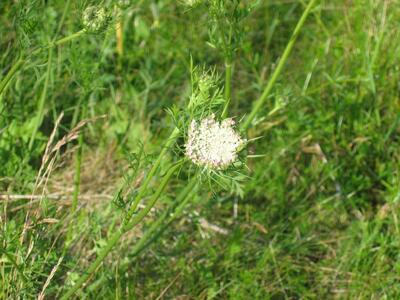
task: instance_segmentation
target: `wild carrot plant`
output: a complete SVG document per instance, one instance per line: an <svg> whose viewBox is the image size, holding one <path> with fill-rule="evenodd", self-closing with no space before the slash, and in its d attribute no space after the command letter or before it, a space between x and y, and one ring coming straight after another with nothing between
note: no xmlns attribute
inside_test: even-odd
<svg viewBox="0 0 400 300"><path fill-rule="evenodd" d="M244 271L236 277L246 285L261 281L266 291L282 291L270 297L289 298L324 296L326 292L310 286L314 279L292 276L310 270L320 260L341 255L351 262L334 271L322 263L318 268L329 275L329 280L320 280L336 293L345 293L334 284L351 283L360 291L359 282L371 284L365 261L371 266L380 265L380 272L395 269L397 244L392 232L397 233L398 168L386 163L398 157L395 146L398 121L397 108L396 53L387 35L392 13L390 1L359 3L353 12L368 10L371 25L360 22L351 25L347 2L342 6L315 0L285 1L283 12L271 13L268 27L253 33L251 18L268 18L260 9L279 4L242 0L222 0L142 1L66 1L53 7L45 1L23 1L0 4L0 26L2 21L2 10L12 17L6 23L19 25L10 33L3 32L0 86L0 157L5 166L0 171L0 201L4 199L0 247L0 298L38 298L51 297L66 299L96 295L96 290L137 266L134 272L141 273L139 255L148 253L179 218L191 213L200 225L224 235L227 231L202 220L198 213L189 209L200 195L236 201L245 201L246 188L255 190L254 199L289 199L283 204L275 204L268 216L281 220L277 232L257 249L258 261L242 253L235 239L246 239L246 234L232 234L232 243L225 253L213 253L217 262L224 254L234 264L244 260L258 272ZM297 62L303 71L298 78L282 78L294 48L310 15L325 37L311 63ZM315 240L314 235L304 236L305 227L317 227L313 222L303 224L304 215L324 224L326 219L333 218L332 223L349 224L351 218L357 218L358 223L349 229L354 238L338 250L331 246L336 237L326 236L331 227L322 230L327 240ZM334 6L343 16L343 30L353 42L353 31L368 32L359 36L358 46L336 45L336 37L320 16L322 9L315 9L319 2L329 12ZM288 118L306 119L301 123L292 122L285 130L297 133L270 151L268 142L260 154L254 143L267 129L285 123ZM294 108L289 115L280 115L288 103L285 98L300 97L315 104L303 110L317 114L326 128L310 129L312 121ZM100 183L102 193L87 193L87 173L100 179L104 176L97 166L103 163L109 176L123 173L123 181L115 185ZM302 214L286 210L298 198L304 199L303 205L319 191L324 195L322 200ZM353 168L356 175L337 174L337 169L329 164L332 159L320 140L332 141L331 150L342 169ZM197 292L199 298L215 298L232 283L225 282ZM266 236L274 229L252 220L246 203L243 209L247 224ZM290 168L269 170L296 143L298 152L292 154ZM319 115L325 105L309 100L318 93L336 104L330 115ZM349 65L328 60L330 55L342 58L349 55L362 70L353 74ZM297 164L308 164L316 182L305 183ZM51 176L66 164L73 166L59 182L51 182ZM283 185L269 189L261 186L274 179L275 170ZM216 268L192 278L208 283ZM157 299L161 299L182 273L178 273L161 292ZM236 297L264 296L263 292L248 290ZM361 241L362 246L352 252L357 259L353 262L345 254ZM106 276L101 276L110 257L116 262ZM258 167L256 162L264 155L269 155L270 163ZM196 38L201 52L192 56L191 44ZM392 56L381 60L384 45L393 50ZM69 195L50 193L65 184ZM99 201L106 217L95 220ZM318 67L322 59L329 61L330 72ZM293 282L302 282L300 292L291 292ZM393 101L386 107L380 92L386 88L384 95ZM313 86L312 80L317 72L324 80ZM182 22L175 28L162 27L167 22ZM104 154L100 159L94 145L102 145ZM92 159L96 168L88 172L85 165ZM185 17L191 17L194 25L186 28ZM376 166L370 161L370 147L377 160ZM333 202L330 213L319 207ZM226 297L235 298L236 289L232 288ZM386 244L378 239L389 231ZM250 173L253 168L258 168L258 179ZM354 191L347 186L350 180L358 188ZM262 45L256 54L251 43ZM116 287L115 298L120 298L121 287ZM300 252L302 243L309 247L305 253ZM42 251L34 251L40 239ZM359 205L358 195L368 200ZM275 272L264 270L267 262ZM364 110L362 100L367 101L369 109ZM328 138L318 130L331 132ZM265 273L272 281L264 283ZM249 93L256 98L243 99ZM40 10L49 6L42 17ZM317 39L308 32L307 39ZM348 98L341 99L346 89ZM230 266L222 271L230 274ZM53 239L45 242L48 233Z"/></svg>
<svg viewBox="0 0 400 300"><path fill-rule="evenodd" d="M224 97L218 87L214 73L202 73L197 80L197 85L193 91L188 104L182 111L176 110L171 110L176 126L166 141L160 153L147 174L144 181L133 199L124 201L128 204L123 219L119 228L108 240L106 244L100 251L96 259L67 292L61 298L67 299L74 295L76 291L80 289L101 264L105 258L118 243L121 236L141 222L147 215L165 189L170 179L179 169L184 162L182 158L168 167L157 190L146 203L144 208L138 210L138 206L146 194L150 182L159 170L160 164L166 154L174 145L181 134L187 135L187 142L185 146L185 153L191 162L203 169L210 170L214 172L225 169L234 163L239 152L245 144L238 133L231 127L234 122L230 119L225 119L228 113L228 108L231 101L231 90L233 54L237 46L234 42L239 35L239 21L242 16L239 9L241 0L228 1L211 0L206 3L209 7L209 11L212 23L211 32L211 41L216 48L220 48L225 58L226 74L225 78ZM260 109L266 100L283 68L297 38L316 0L311 0L307 6L297 25L289 42L268 84L260 98L256 101L252 110L241 127L243 132L250 127ZM221 114L221 123L215 120L215 115L219 110ZM197 171L188 187L193 188L197 185L191 182L197 179ZM151 234L160 224L155 220L155 226L150 229ZM217 174L214 180L219 181L222 176ZM189 6L199 3L190 1ZM195 118L200 116L199 125ZM143 244L149 238L145 236ZM129 186L132 182L128 182L124 184ZM179 115L184 115L180 119ZM184 128L188 128L187 133ZM188 194L185 190L184 194Z"/></svg>

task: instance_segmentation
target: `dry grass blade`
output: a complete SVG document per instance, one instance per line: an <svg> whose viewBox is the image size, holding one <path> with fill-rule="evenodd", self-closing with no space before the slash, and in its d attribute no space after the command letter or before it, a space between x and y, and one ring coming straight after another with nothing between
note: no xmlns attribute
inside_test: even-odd
<svg viewBox="0 0 400 300"><path fill-rule="evenodd" d="M47 279L38 297L38 300L42 300L44 299L45 291L49 284L51 280L54 276L57 270L63 259L63 255L62 257L60 257L56 265L54 266Z"/></svg>

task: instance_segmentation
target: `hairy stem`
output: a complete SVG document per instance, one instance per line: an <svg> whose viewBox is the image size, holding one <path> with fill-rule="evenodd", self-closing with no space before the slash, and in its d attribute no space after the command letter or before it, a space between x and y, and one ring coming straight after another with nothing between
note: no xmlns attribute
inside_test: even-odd
<svg viewBox="0 0 400 300"><path fill-rule="evenodd" d="M144 234L136 244L135 244L130 252L129 256L131 260L123 262L120 267L122 273L126 270L132 262L132 260L136 257L146 249L157 240L160 236L170 225L175 220L182 215L184 209L188 203L191 199L191 195L196 189L198 185L198 182L196 178L192 178L187 185L179 194L174 202L170 207L171 208L165 210L163 214L155 221L151 225L148 230L145 231ZM89 290L92 291L102 284L108 278L102 277L90 286ZM178 204L176 207L176 202Z"/></svg>
<svg viewBox="0 0 400 300"><path fill-rule="evenodd" d="M151 198L145 208L132 218L132 216L136 211L138 205L147 190L148 185L158 168L164 155L165 155L167 151L175 141L179 133L179 131L176 127L168 139L151 170L148 175L132 205L126 214L121 226L109 239L105 247L100 252L96 259L79 279L74 286L67 291L62 297L61 299L67 299L74 295L75 292L80 289L83 284L88 280L91 275L95 271L118 242L123 234L131 229L143 220L146 215L147 215L158 199L165 188L170 178L181 164L177 164L170 168L166 175L164 177L156 191Z"/></svg>
<svg viewBox="0 0 400 300"><path fill-rule="evenodd" d="M317 0L311 0L308 4L297 24L279 62L262 94L259 98L255 103L250 113L243 123L241 127L242 130L247 130L251 125L257 114L267 99L269 95L284 67L296 41L311 10Z"/></svg>
<svg viewBox="0 0 400 300"><path fill-rule="evenodd" d="M123 223L125 224L129 222L132 216L135 212L146 191L149 184L152 178L155 174L162 160L166 153L172 145L176 140L179 134L179 129L177 128L176 127L167 140L164 146L157 159L150 170L145 180L141 186L138 193L133 202L124 219Z"/></svg>

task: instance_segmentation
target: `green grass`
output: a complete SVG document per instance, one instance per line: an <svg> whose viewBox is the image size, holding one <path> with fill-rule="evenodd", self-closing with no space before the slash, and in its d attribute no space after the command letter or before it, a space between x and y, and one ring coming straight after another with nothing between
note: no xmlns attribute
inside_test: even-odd
<svg viewBox="0 0 400 300"><path fill-rule="evenodd" d="M144 251L137 253L135 249L139 239L176 199L177 195L188 184L185 168L173 179L145 223L126 234L77 297L92 299L400 299L399 162L400 105L399 92L400 34L398 30L400 11L396 1L344 0L333 1L321 0L308 17L285 67L249 134L249 138L262 137L249 145L249 153L264 156L247 160L249 178L242 183L243 199L203 184L193 193L182 215L169 224ZM135 1L122 11L123 54L118 53L114 19L103 33L82 35L51 50L43 50L32 56L27 54L53 41L65 8L65 1L31 1L0 1L0 83L15 65L18 69L0 90L0 190L2 195L44 195L34 200L2 197L0 201L0 299L36 299L49 279L44 292L46 299L57 299L77 281L121 222L122 207L112 199L128 169L135 161L133 153L145 151L144 169L148 170L174 126L165 108L185 105L190 95L191 64L217 68L223 82L225 66L223 54L208 45L207 11L203 5L190 10L173 0ZM234 61L230 115L239 119L246 115L262 93L308 1L269 1L260 2L242 24L244 32ZM81 140L73 139L51 154L39 175L45 150L61 111L65 114L55 132L52 147L82 120L107 115L85 124ZM57 40L82 30L80 16L88 1L71 1ZM169 164L166 158L151 185L150 194L158 188ZM49 179L37 187L37 178L50 168ZM269 116L277 103L284 103L284 108ZM26 218L30 224L20 242ZM226 230L225 234L215 231L210 224ZM21 54L26 59L21 66L18 62ZM75 210L74 201L77 188L79 193ZM143 175L138 171L137 188ZM110 0L103 5L114 8ZM168 160L175 159L172 151Z"/></svg>

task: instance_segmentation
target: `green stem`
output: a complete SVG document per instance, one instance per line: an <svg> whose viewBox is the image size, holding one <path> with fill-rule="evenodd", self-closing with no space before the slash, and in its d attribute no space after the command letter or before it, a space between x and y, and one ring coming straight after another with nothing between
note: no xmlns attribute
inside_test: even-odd
<svg viewBox="0 0 400 300"><path fill-rule="evenodd" d="M231 94L232 74L232 64L231 62L227 60L225 64L226 69L225 70L225 83L224 94L225 102L223 111L221 116L223 119L227 117L228 113L228 109L231 101Z"/></svg>
<svg viewBox="0 0 400 300"><path fill-rule="evenodd" d="M85 33L87 32L85 31L87 30L83 29L70 35L60 39L56 41L50 42L47 46L38 48L31 53L31 56L33 56L39 53L43 50L45 49L49 49L59 46L68 42L79 37Z"/></svg>
<svg viewBox="0 0 400 300"><path fill-rule="evenodd" d="M71 0L67 0L65 4L64 3L64 8L62 16L57 29L56 33L54 37L54 39L57 38L57 37L61 30L65 20L70 4Z"/></svg>
<svg viewBox="0 0 400 300"><path fill-rule="evenodd" d="M75 213L78 203L78 198L80 190L81 172L82 157L83 147L83 134L81 131L79 134L78 143L78 147L75 165L74 187L74 189L72 203L72 213Z"/></svg>
<svg viewBox="0 0 400 300"><path fill-rule="evenodd" d="M5 89L8 83L12 78L15 73L23 66L26 61L22 56L18 59L18 60L9 71L5 77L0 81L0 96L1 96ZM50 43L47 47L37 49L31 53L31 56L37 54L41 51L45 49L52 48L59 45L63 44L73 39L78 37L84 33L85 33L85 29L75 33L71 35L61 39L55 42Z"/></svg>
<svg viewBox="0 0 400 300"><path fill-rule="evenodd" d="M3 253L8 259L18 272L22 279L24 283L29 282L29 278L23 273L23 270L17 262L6 250L2 250L2 248L0 248L0 253Z"/></svg>
<svg viewBox="0 0 400 300"><path fill-rule="evenodd" d="M158 199L165 188L169 180L176 170L180 167L180 163L171 167L161 182L159 186L144 209L141 211L131 220L132 216L136 211L137 206L142 199L149 183L151 179L154 175L163 157L168 149L176 139L179 133L179 129L175 128L162 150L156 162L153 166L141 188L131 207L127 213L119 230L112 235L105 246L100 252L96 259L79 279L74 286L67 291L60 299L67 299L74 295L89 278L102 262L105 258L118 242L123 234L131 229L143 220L146 215L147 215ZM139 194L141 199L138 200Z"/></svg>
<svg viewBox="0 0 400 300"><path fill-rule="evenodd" d="M152 225L139 242L132 250L131 256L136 256L144 250L161 235L161 234L175 219L181 215L187 203L191 200L190 196L196 188L198 184L198 180L196 178L192 178L186 187L181 191L176 200L178 204L171 216L170 210L167 210L162 216L160 221L158 220ZM161 225L166 218L169 217L166 223L162 227ZM153 232L157 232L157 233L153 235Z"/></svg>
<svg viewBox="0 0 400 300"><path fill-rule="evenodd" d="M76 155L75 165L74 186L73 196L72 200L71 211L70 213L71 217L75 215L77 209L78 203L78 197L80 192L81 174L82 157L83 147L83 132L79 132L78 143L78 147ZM74 226L74 222L70 222L68 228L66 241L65 246L65 250L66 250L70 243L72 239L72 234Z"/></svg>
<svg viewBox="0 0 400 300"><path fill-rule="evenodd" d="M123 228L124 232L125 232L130 230L142 221L150 211L152 207L153 207L158 199L161 195L161 194L164 190L170 178L181 165L183 161L180 161L180 162L171 167L167 173L164 177L155 193L150 200L146 207L140 211L137 215L134 216L130 222L123 224Z"/></svg>
<svg viewBox="0 0 400 300"><path fill-rule="evenodd" d="M16 72L21 68L25 61L21 56L18 60L9 71L6 75L0 82L0 96L1 96L7 85Z"/></svg>
<svg viewBox="0 0 400 300"><path fill-rule="evenodd" d="M85 33L87 32L85 31L87 30L83 29L66 37L60 39L51 44L52 47L61 45L66 43L70 41L79 37Z"/></svg>
<svg viewBox="0 0 400 300"><path fill-rule="evenodd" d="M123 234L122 230L117 230L108 240L107 244L101 250L99 254L95 260L89 267L84 274L83 273L73 287L72 287L59 299L64 300L68 299L74 295L89 278L96 270L119 240Z"/></svg>
<svg viewBox="0 0 400 300"><path fill-rule="evenodd" d="M313 6L317 0L311 0L307 6L296 26L288 43L280 60L269 81L267 85L259 99L255 102L251 112L242 124L241 128L243 131L248 129L255 118L258 112L261 108L267 99L278 78L282 71L282 70L286 63L288 58L292 51L293 47L304 24Z"/></svg>
<svg viewBox="0 0 400 300"><path fill-rule="evenodd" d="M171 134L164 146L157 159L150 170L145 180L141 186L139 191L132 204L124 219L123 223L126 224L129 222L132 216L135 212L146 191L149 184L152 178L155 174L162 160L166 153L172 145L176 140L179 134L179 129L175 128L173 132Z"/></svg>
<svg viewBox="0 0 400 300"><path fill-rule="evenodd" d="M198 184L198 180L194 177L183 190L179 194L174 202L169 209L166 209L164 213L154 222L152 223L150 227L133 247L131 251L129 256L133 259L141 253L157 240L160 235L168 228L170 224L180 216L191 198L192 193L196 188ZM92 291L102 284L106 278L104 276L90 286L89 290ZM121 268L121 272L124 272L132 262L133 260L122 262ZM172 207L176 205L177 202L179 204L174 208Z"/></svg>
<svg viewBox="0 0 400 300"><path fill-rule="evenodd" d="M53 53L52 49L49 49L49 50L46 75L45 81L43 89L41 96L39 100L38 108L38 112L36 116L35 117L35 121L29 145L29 150L31 150L36 137L37 132L42 123L42 122L44 115L44 109L48 86L49 85L50 77L52 62L52 53Z"/></svg>

